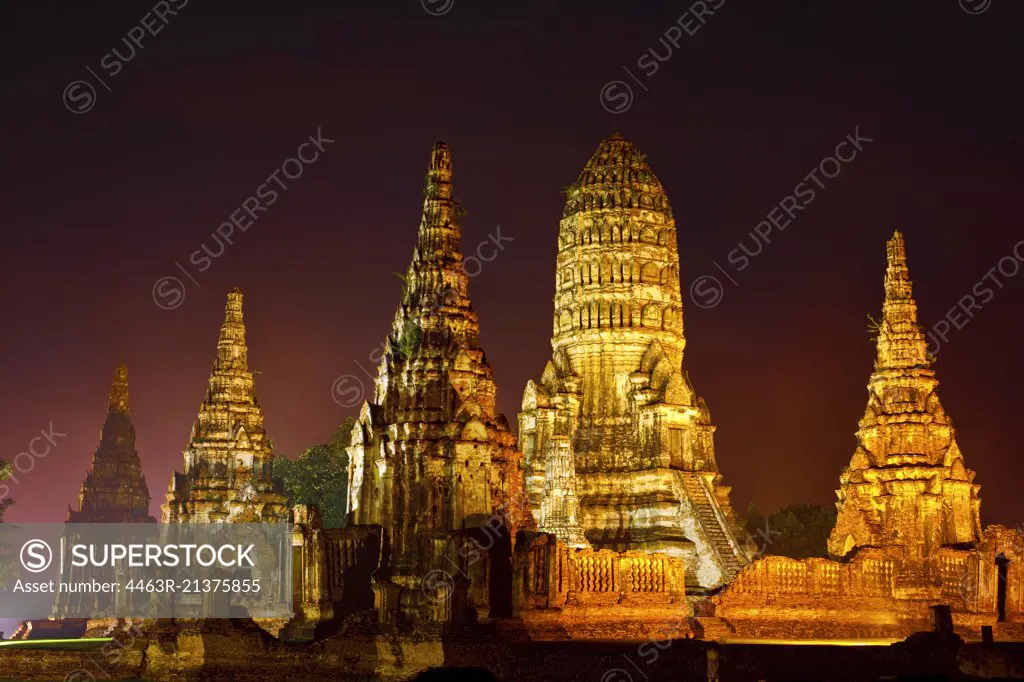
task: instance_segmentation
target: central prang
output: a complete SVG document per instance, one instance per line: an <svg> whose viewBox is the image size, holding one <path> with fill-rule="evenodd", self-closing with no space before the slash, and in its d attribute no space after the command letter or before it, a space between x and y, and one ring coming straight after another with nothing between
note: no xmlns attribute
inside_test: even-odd
<svg viewBox="0 0 1024 682"><path fill-rule="evenodd" d="M525 390L519 422L520 446L525 456L527 487L538 526L571 546L666 553L686 559L688 584L710 588L728 581L750 558L715 462L712 426L708 409L695 392L682 366L685 342L675 222L665 191L641 152L616 133L603 142L566 193L566 204L560 226L554 297L553 356L538 383L530 381Z"/></svg>

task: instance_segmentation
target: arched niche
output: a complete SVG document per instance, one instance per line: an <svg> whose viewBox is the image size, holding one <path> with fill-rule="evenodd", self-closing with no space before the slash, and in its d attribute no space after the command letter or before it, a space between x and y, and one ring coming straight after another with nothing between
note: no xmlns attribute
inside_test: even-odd
<svg viewBox="0 0 1024 682"><path fill-rule="evenodd" d="M661 271L658 265L653 262L646 262L640 269L640 279L641 283L659 284L661 280Z"/></svg>
<svg viewBox="0 0 1024 682"><path fill-rule="evenodd" d="M647 328L653 328L660 329L661 327L662 317L660 308L655 304L649 304L643 308L642 319L643 326Z"/></svg>

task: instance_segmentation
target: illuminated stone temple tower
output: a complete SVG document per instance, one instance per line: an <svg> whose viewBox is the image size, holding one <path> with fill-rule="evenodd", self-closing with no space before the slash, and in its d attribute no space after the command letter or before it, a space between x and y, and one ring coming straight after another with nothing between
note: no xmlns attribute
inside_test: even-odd
<svg viewBox="0 0 1024 682"><path fill-rule="evenodd" d="M857 432L858 445L848 467L841 472L837 521L828 541L829 552L842 557L863 546L901 547L907 560L926 558L945 545L963 545L977 542L981 536L979 485L974 483L975 473L965 466L950 418L945 414L936 390L938 384L922 331L917 321L917 309L909 276L903 235L898 230L888 242L884 300L877 340L877 355L868 387L868 405Z"/></svg>
<svg viewBox="0 0 1024 682"><path fill-rule="evenodd" d="M253 374L249 371L241 291L236 289L228 295L225 315L217 346L217 355L209 381L209 387L192 430L189 444L184 453L184 473L173 472L162 513L163 523L188 522L202 523L217 522L289 522L289 511L279 483L272 478L273 456L264 427L264 416L254 394Z"/></svg>
<svg viewBox="0 0 1024 682"><path fill-rule="evenodd" d="M116 370L109 397L107 416L101 431L100 442L81 487L77 510L68 507L67 523L113 523L156 522L148 511L151 498L135 444L135 430L132 422L126 366L120 365Z"/></svg>
<svg viewBox="0 0 1024 682"><path fill-rule="evenodd" d="M446 620L460 615L440 613L458 601L435 593L460 588L445 581L468 579L468 604L484 616L489 609L508 609L509 594L494 595L511 578L510 541L516 529L533 521L521 508L526 505L514 435L496 405L496 386L491 368L479 343L479 322L468 295L468 280L460 250L460 229L452 185L452 158L448 146L439 141L432 149L416 246L406 275L404 291L383 350L372 398L363 404L349 450L350 457L348 509L353 524L377 524L384 528L389 555L377 586L383 616L399 603L409 620Z"/></svg>
<svg viewBox="0 0 1024 682"><path fill-rule="evenodd" d="M951 422L939 402L933 359L928 355L909 276L903 236L897 230L887 244L887 265L882 315L877 324L876 357L869 382L867 407L856 431L857 446L848 466L841 471L837 520L826 545L832 558L793 559L785 556L764 556L749 565L713 600L715 618L728 625L728 637L803 638L825 639L900 638L932 627L936 619L930 608L941 604L949 608L958 636L981 639L981 627L992 626L996 639L1024 638L1024 533L997 524L981 528L979 488L973 471L966 468Z"/></svg>
<svg viewBox="0 0 1024 682"><path fill-rule="evenodd" d="M706 404L696 394L683 367L685 338L675 222L665 191L641 152L617 133L601 143L568 192L558 238L552 347L553 355L539 381L527 383L519 417L519 441L526 460L526 484L539 530L553 533L570 546L669 553L688 559L688 582L709 588L727 581L749 557L716 463L711 420Z"/></svg>

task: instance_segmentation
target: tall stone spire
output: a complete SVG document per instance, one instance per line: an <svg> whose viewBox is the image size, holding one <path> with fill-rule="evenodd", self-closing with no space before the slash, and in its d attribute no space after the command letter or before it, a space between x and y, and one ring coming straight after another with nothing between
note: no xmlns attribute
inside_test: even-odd
<svg viewBox="0 0 1024 682"><path fill-rule="evenodd" d="M220 400L228 400L234 402L254 402L251 375L248 371L248 351L246 343L246 332L243 315L243 295L240 289L236 288L228 294L224 320L221 326L217 347L217 356L210 382L211 391L218 395ZM235 382L236 377L249 379L237 384L235 393L229 389Z"/></svg>
<svg viewBox="0 0 1024 682"><path fill-rule="evenodd" d="M173 473L162 511L163 522L288 522L288 511L280 483L273 478L273 454L265 431L263 413L255 397L253 376L248 367L248 353L242 307L242 291L236 289L229 293L217 345L217 352L206 393L184 455L185 473Z"/></svg>
<svg viewBox="0 0 1024 682"><path fill-rule="evenodd" d="M897 230L888 243L884 301L877 342L877 358L868 385L868 404L856 435L858 444L849 466L841 472L837 521L829 539L829 552L841 557L863 546L900 547L912 560L929 556L941 546L976 542L981 535L979 485L973 483L976 474L965 467L951 420L945 413L937 393L938 382L927 354L924 335L918 324L903 236Z"/></svg>
<svg viewBox="0 0 1024 682"><path fill-rule="evenodd" d="M902 234L897 229L887 244L887 267L885 279L885 297L877 342L876 369L900 369L930 366L925 338L917 321L917 309L907 263L905 242Z"/></svg>
<svg viewBox="0 0 1024 682"><path fill-rule="evenodd" d="M470 602L484 612L489 604L488 579L479 573L494 563L507 566L511 550L510 539L516 528L532 524L521 489L520 456L506 418L497 410L494 375L479 342L479 322L468 295L468 279L459 245L458 212L452 189L452 157L446 143L437 142L431 153L416 244L405 278L405 287L381 356L372 400L364 403L352 437L348 509L354 524L380 524L386 531L391 551L388 573L393 589L412 588L407 594L426 594L418 585L423 576L437 570L455 574L464 567L477 584L471 588ZM490 524L502 526L489 561L468 562L460 550L470 536ZM410 618L437 608L431 597L421 605L410 597L401 597Z"/></svg>
<svg viewBox="0 0 1024 682"><path fill-rule="evenodd" d="M461 269L461 255L459 251L460 231L457 216L457 205L453 195L452 174L452 162L450 150L442 140L434 144L425 182L423 207L414 259L425 261L436 260Z"/></svg>
<svg viewBox="0 0 1024 682"><path fill-rule="evenodd" d="M601 143L566 193L556 261L552 356L538 381L527 384L519 418L519 442L525 456L531 505L541 528L574 545L581 529L590 544L603 549L663 552L689 558L691 586L713 587L728 580L748 559L746 544L737 540L740 529L716 464L710 415L704 401L697 396L682 365L685 346L676 226L665 190L640 150L618 133ZM579 495L578 529L572 521L572 489Z"/></svg>
<svg viewBox="0 0 1024 682"><path fill-rule="evenodd" d="M132 423L126 366L120 365L116 370L109 396L107 416L101 431L100 442L81 487L77 510L68 509L67 521L71 523L113 523L156 522L149 514L150 495L135 444L135 431Z"/></svg>

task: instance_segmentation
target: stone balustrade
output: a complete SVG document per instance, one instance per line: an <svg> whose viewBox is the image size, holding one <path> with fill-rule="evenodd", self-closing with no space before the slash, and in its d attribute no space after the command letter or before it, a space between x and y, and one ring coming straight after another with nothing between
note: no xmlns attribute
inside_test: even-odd
<svg viewBox="0 0 1024 682"><path fill-rule="evenodd" d="M565 608L575 606L610 606L618 604L665 604L682 603L685 599L684 577L685 565L683 560L663 554L651 554L633 551L620 553L607 550L573 549L558 541L554 534L524 533L523 546L517 548L515 577L520 608Z"/></svg>

